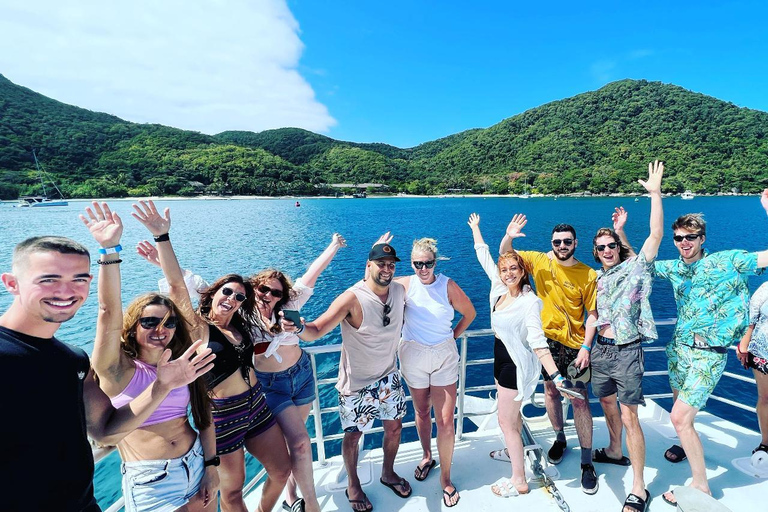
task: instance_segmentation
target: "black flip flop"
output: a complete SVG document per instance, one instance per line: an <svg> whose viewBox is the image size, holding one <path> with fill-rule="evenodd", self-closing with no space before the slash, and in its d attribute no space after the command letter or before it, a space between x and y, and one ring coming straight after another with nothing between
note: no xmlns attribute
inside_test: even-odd
<svg viewBox="0 0 768 512"><path fill-rule="evenodd" d="M380 479L380 483L391 489L397 496L404 499L409 497L412 493L412 489L409 489L407 494L402 493L398 491L397 486L404 487L409 483L402 477L398 482L390 483L385 482L383 479Z"/></svg>
<svg viewBox="0 0 768 512"><path fill-rule="evenodd" d="M759 451L761 451L768 452L768 445L764 444L761 443L759 446L752 451L752 454L754 454Z"/></svg>
<svg viewBox="0 0 768 512"><path fill-rule="evenodd" d="M651 501L651 496L647 489L645 490L647 498L643 499L635 494L631 493L628 495L624 503L623 507L628 507L639 512L646 512L648 508Z"/></svg>
<svg viewBox="0 0 768 512"><path fill-rule="evenodd" d="M454 486L454 491L450 493L448 491L444 490L443 491L443 504L447 507L452 507L457 505L460 500L460 495L456 502L450 505L446 498L449 500L452 498L458 493L458 489Z"/></svg>
<svg viewBox="0 0 768 512"><path fill-rule="evenodd" d="M282 508L288 512L304 512L305 508L304 507L304 502L303 498L298 498L290 507L285 499L282 504Z"/></svg>
<svg viewBox="0 0 768 512"><path fill-rule="evenodd" d="M687 456L684 450L681 446L677 445L673 445L667 450L664 455L665 459L673 463L678 463L686 460ZM671 458L670 455L674 456L676 458Z"/></svg>
<svg viewBox="0 0 768 512"><path fill-rule="evenodd" d="M345 490L345 494L348 501L350 505L351 506L356 503L361 503L365 504L367 500L353 500L349 498L348 490ZM373 505L369 502L367 503L371 506L369 508L361 509L363 510L354 509L354 507L353 506L353 511L358 512L372 512L373 510Z"/></svg>
<svg viewBox="0 0 768 512"><path fill-rule="evenodd" d="M418 481L424 481L428 476L432 468L436 467L436 461L433 459L431 462L422 466L417 466L416 471L419 473L413 476Z"/></svg>
<svg viewBox="0 0 768 512"><path fill-rule="evenodd" d="M593 461L599 463L605 463L612 464L625 467L631 465L631 462L629 458L623 455L620 459L611 458L613 457L608 456L605 448L602 448L594 450L592 458Z"/></svg>

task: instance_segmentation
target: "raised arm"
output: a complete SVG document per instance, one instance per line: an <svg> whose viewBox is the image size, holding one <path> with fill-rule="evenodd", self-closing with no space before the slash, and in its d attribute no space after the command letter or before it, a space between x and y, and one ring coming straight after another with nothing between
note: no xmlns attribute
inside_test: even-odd
<svg viewBox="0 0 768 512"><path fill-rule="evenodd" d="M476 316L476 311L470 299L454 280L448 280L448 298L450 303L453 307L462 317L453 330L453 336L455 340L468 328Z"/></svg>
<svg viewBox="0 0 768 512"><path fill-rule="evenodd" d="M768 250L765 250L758 253L757 264L759 268L763 268L768 267ZM761 205L768 215L768 187L761 193Z"/></svg>
<svg viewBox="0 0 768 512"><path fill-rule="evenodd" d="M309 288L314 288L317 279L320 275L327 267L333 259L340 248L346 247L346 241L340 234L334 233L330 244L324 251L310 266L301 278L302 282Z"/></svg>
<svg viewBox="0 0 768 512"><path fill-rule="evenodd" d="M634 256L635 252L630 243L626 235L624 228L628 218L628 212L622 207L617 207L612 215L613 229L619 238L621 243L629 249L630 256Z"/></svg>
<svg viewBox="0 0 768 512"><path fill-rule="evenodd" d="M207 339L207 323L195 313L184 279L184 274L178 262L169 237L169 233L171 226L170 209L166 208L163 215L159 213L153 201L139 201L139 205L134 204L132 216L144 225L152 234L157 244L158 257L162 271L169 284L170 297L183 314L185 318L193 327L191 331L192 339Z"/></svg>
<svg viewBox="0 0 768 512"><path fill-rule="evenodd" d="M499 254L503 254L513 249L513 239L526 236L521 232L527 223L527 217L523 214L515 214L507 227L506 232L500 244L499 250Z"/></svg>
<svg viewBox="0 0 768 512"><path fill-rule="evenodd" d="M118 214L111 211L107 203L92 202L92 207L87 207L85 211L86 215L80 215L81 220L89 230L94 239L104 251L110 251L110 254L102 254L99 258L98 297L99 305L97 320L95 341L92 356L92 366L99 378L102 387L111 395L119 393L127 384L126 379L133 377L129 370L133 365L121 349L121 340L123 317L122 312L121 291L120 252L112 252L120 246L123 224Z"/></svg>
<svg viewBox="0 0 768 512"><path fill-rule="evenodd" d="M140 426L157 408L171 390L187 385L210 370L215 356L208 347L195 354L203 342L199 340L194 343L177 359L170 361L171 353L170 349L166 349L157 364L157 379L148 386L138 397L119 409L112 407L110 400L98 386L92 371L85 377L83 391L87 429L92 438L103 444L111 445L116 444L128 434Z"/></svg>
<svg viewBox="0 0 768 512"><path fill-rule="evenodd" d="M663 235L663 213L661 191L661 184L664 168L663 162L657 160L649 165L649 172L647 181L637 180L646 190L649 194L651 199L650 228L650 232L649 236L644 243L641 249L647 262L653 261L656 258Z"/></svg>

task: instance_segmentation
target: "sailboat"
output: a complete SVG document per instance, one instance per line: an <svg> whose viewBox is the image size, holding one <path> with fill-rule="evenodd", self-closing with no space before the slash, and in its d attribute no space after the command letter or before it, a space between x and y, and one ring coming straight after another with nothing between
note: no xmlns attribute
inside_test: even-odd
<svg viewBox="0 0 768 512"><path fill-rule="evenodd" d="M58 206L68 206L68 201L63 198L63 195L55 183L51 179L50 182L58 193L60 198L61 199L51 199L47 197L47 192L44 177L47 177L47 173L42 169L37 158L34 149L32 152L36 167L38 177L42 186L43 194L35 196L23 196L18 199L17 207L35 207Z"/></svg>
<svg viewBox="0 0 768 512"><path fill-rule="evenodd" d="M522 199L526 199L530 198L529 190L528 185L528 177L526 177L524 193L519 196L518 197Z"/></svg>

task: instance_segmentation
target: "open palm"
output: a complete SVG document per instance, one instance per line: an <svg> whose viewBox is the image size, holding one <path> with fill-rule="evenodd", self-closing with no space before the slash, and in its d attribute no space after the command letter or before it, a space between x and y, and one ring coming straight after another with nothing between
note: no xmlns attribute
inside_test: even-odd
<svg viewBox="0 0 768 512"><path fill-rule="evenodd" d="M94 201L91 207L86 207L85 211L87 216L80 214L80 219L89 230L95 241L103 247L113 247L119 244L123 229L123 225L119 216L116 212L112 212L107 203L98 203Z"/></svg>
<svg viewBox="0 0 768 512"><path fill-rule="evenodd" d="M171 225L170 212L169 208L165 208L163 215L159 213L153 201L139 201L139 205L133 204L134 211L131 215L140 222L155 236L166 234L169 232Z"/></svg>
<svg viewBox="0 0 768 512"><path fill-rule="evenodd" d="M208 372L213 366L213 360L216 356L212 353L210 348L206 348L197 353L196 352L203 344L203 340L199 340L194 343L179 357L170 361L171 353L170 349L165 350L157 364L157 381L171 389L173 389L187 385L194 381L198 377Z"/></svg>

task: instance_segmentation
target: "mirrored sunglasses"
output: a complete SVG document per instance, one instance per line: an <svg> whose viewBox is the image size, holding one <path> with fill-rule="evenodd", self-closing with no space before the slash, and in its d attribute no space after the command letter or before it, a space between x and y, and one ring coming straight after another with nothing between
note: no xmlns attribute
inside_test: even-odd
<svg viewBox="0 0 768 512"><path fill-rule="evenodd" d="M174 316L170 316L163 322L164 318L160 317L142 317L138 320L141 327L148 330L155 328L163 323L163 326L168 329L175 329L177 325L177 318Z"/></svg>

